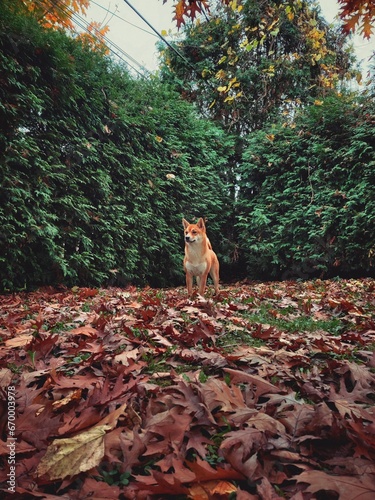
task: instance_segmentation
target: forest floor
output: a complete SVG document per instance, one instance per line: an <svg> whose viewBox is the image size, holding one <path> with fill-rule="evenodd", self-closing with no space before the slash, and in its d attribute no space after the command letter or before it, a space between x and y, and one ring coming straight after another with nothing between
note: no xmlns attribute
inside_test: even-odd
<svg viewBox="0 0 375 500"><path fill-rule="evenodd" d="M163 289L103 289L75 288L67 290L44 289L0 297L0 387L1 393L0 498L131 499L277 499L372 500L375 496L375 279L347 280L338 279L329 281L242 283L223 288L218 298L187 298L185 288Z"/></svg>

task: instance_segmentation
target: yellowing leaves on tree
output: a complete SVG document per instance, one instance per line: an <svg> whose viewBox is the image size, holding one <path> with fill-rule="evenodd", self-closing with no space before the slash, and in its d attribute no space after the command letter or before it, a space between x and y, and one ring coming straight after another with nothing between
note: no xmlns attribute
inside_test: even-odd
<svg viewBox="0 0 375 500"><path fill-rule="evenodd" d="M267 74L268 76L273 77L275 74L275 67L274 65L270 65L269 67L263 70L263 73Z"/></svg>
<svg viewBox="0 0 375 500"><path fill-rule="evenodd" d="M268 27L267 25L267 29L268 31L272 31L279 22L279 19L277 18L272 21L272 22Z"/></svg>
<svg viewBox="0 0 375 500"><path fill-rule="evenodd" d="M215 78L219 80L221 80L225 78L226 77L226 73L225 71L221 69L222 70L220 70L215 74Z"/></svg>
<svg viewBox="0 0 375 500"><path fill-rule="evenodd" d="M228 102L232 102L234 100L235 96L227 96L224 101L225 103Z"/></svg>
<svg viewBox="0 0 375 500"><path fill-rule="evenodd" d="M285 11L290 22L291 21L294 19L294 12L292 10L291 6L287 6L285 9Z"/></svg>
<svg viewBox="0 0 375 500"><path fill-rule="evenodd" d="M237 78L235 77L233 78L229 81L228 87L228 91L237 81Z"/></svg>

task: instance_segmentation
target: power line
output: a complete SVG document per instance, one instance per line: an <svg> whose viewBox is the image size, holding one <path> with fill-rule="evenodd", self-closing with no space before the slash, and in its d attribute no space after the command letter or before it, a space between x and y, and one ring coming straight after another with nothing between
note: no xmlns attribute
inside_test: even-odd
<svg viewBox="0 0 375 500"><path fill-rule="evenodd" d="M113 47L119 52L129 59L141 69L144 71L148 71L137 61L131 56L105 36L100 37L96 35L87 28L91 25L86 20L76 13L66 5L61 6L59 3L59 0L52 0L52 2L59 10L65 14L67 10L77 26L94 38L105 45L108 49L111 52L120 59L137 73L140 77L144 78L145 75L139 71L131 64L115 51L111 46ZM79 33L75 30L76 34L79 35ZM112 46L107 45L109 44Z"/></svg>
<svg viewBox="0 0 375 500"><path fill-rule="evenodd" d="M139 11L132 6L128 0L124 0L125 3L143 20L156 34L168 47L189 66L195 71L196 71L196 69L185 57L159 33Z"/></svg>
<svg viewBox="0 0 375 500"><path fill-rule="evenodd" d="M128 21L114 12L104 7L93 0L90 0L90 4L93 4L100 8L104 10L108 13L112 14L112 17L115 17L124 22L144 32L145 33L155 37L157 37L157 35L156 34L142 28Z"/></svg>

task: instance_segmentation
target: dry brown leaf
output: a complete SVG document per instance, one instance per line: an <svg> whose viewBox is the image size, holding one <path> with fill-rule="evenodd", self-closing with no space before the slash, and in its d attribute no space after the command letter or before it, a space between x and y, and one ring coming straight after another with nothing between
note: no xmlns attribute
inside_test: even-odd
<svg viewBox="0 0 375 500"><path fill-rule="evenodd" d="M339 476L329 475L324 472L316 470L312 470L303 472L294 478L298 483L305 483L309 485L305 491L315 494L319 491L333 491L339 494L340 500L351 500L355 499L360 500L373 500L375 497L375 476L368 474L359 477Z"/></svg>
<svg viewBox="0 0 375 500"><path fill-rule="evenodd" d="M10 339L9 339L5 341L5 345L8 347L19 347L27 345L30 341L32 341L34 337L33 334L22 334Z"/></svg>
<svg viewBox="0 0 375 500"><path fill-rule="evenodd" d="M82 390L83 389L78 389L74 391L73 391L65 397L64 398L54 402L52 405L54 410L60 409L61 408L66 405L75 400L79 400L81 398Z"/></svg>
<svg viewBox="0 0 375 500"><path fill-rule="evenodd" d="M141 353L139 348L138 348L128 351L124 351L121 353L115 356L114 359L117 363L120 363L126 366L129 366L129 360L136 360L140 357Z"/></svg>
<svg viewBox="0 0 375 500"><path fill-rule="evenodd" d="M228 481L223 481L221 480L217 481L213 480L192 485L189 489L189 498L196 500L210 500L216 495L225 496L226 499L231 493L237 492L237 487Z"/></svg>

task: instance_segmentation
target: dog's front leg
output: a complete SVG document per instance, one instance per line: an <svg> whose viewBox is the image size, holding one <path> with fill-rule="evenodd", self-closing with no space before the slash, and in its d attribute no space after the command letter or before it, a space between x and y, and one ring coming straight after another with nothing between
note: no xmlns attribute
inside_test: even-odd
<svg viewBox="0 0 375 500"><path fill-rule="evenodd" d="M199 279L199 294L202 296L204 296L207 281L208 273L205 273L201 275Z"/></svg>
<svg viewBox="0 0 375 500"><path fill-rule="evenodd" d="M188 294L188 296L191 296L193 291L193 276L188 271L186 274L186 283Z"/></svg>

